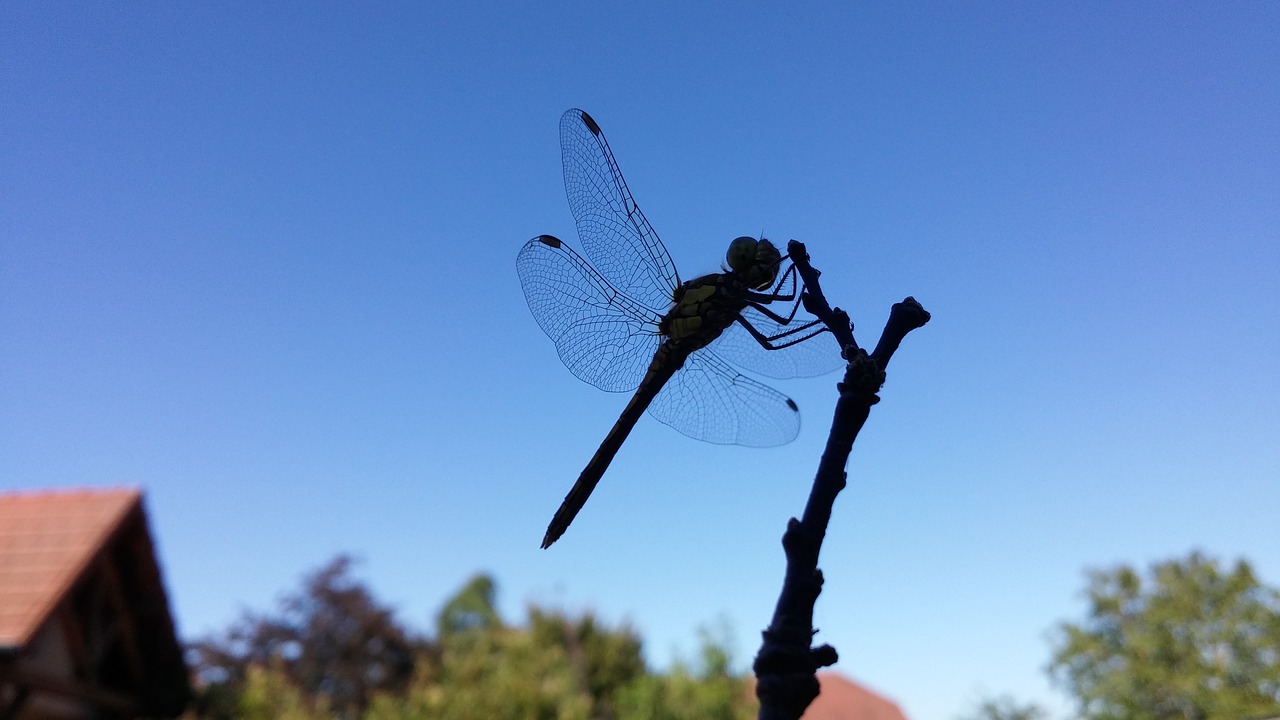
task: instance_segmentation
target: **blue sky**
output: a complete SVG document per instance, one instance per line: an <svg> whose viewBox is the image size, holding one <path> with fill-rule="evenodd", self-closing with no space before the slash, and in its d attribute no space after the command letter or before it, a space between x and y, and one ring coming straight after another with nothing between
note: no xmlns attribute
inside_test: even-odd
<svg viewBox="0 0 1280 720"><path fill-rule="evenodd" d="M532 602L634 623L657 664L694 651L697 626L730 621L745 665L777 599L785 518L800 513L833 406L835 377L774 383L798 401L805 421L797 441L770 451L706 445L643 419L572 529L548 552L537 548L551 514L626 401L572 378L526 309L513 264L523 241L546 232L578 245L561 180L556 120L569 107L587 108L604 128L633 192L686 276L716 269L729 239L745 234L806 241L832 301L850 310L863 343L873 344L891 303L914 294L935 318L905 342L853 455L821 561L828 581L815 618L846 672L898 700L914 720L953 717L984 693L1008 693L1066 711L1043 673L1055 624L1082 616L1083 569L1181 556L1193 549L1252 560L1264 580L1280 584L1275 518L1280 504L1280 83L1280 7L1272 3L973 3L690 6L686 3L347 6L338 4L4 4L0 19L0 488L143 485L181 633L190 638L225 626L245 608L263 608L338 551L362 557L361 575L409 621L424 627L447 596L477 570L495 574L509 620Z"/></svg>

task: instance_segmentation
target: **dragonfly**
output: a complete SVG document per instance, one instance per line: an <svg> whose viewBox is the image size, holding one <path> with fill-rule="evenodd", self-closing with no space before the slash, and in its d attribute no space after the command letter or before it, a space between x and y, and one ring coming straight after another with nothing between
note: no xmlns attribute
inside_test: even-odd
<svg viewBox="0 0 1280 720"><path fill-rule="evenodd" d="M808 342L827 331L818 320L796 320L802 288L794 268L767 238L739 237L731 242L721 271L682 282L668 251L635 202L598 123L584 111L572 108L561 116L560 131L564 184L580 241L590 263L555 236L540 235L528 241L517 254L517 270L529 308L570 371L580 379L608 392L634 392L629 402L557 510L541 543L544 550L561 537L588 499L644 411L689 437L713 443L763 447L786 444L799 434L799 413L795 402L782 393L741 373L740 369L774 378L811 377L832 371L843 363L837 344Z"/></svg>

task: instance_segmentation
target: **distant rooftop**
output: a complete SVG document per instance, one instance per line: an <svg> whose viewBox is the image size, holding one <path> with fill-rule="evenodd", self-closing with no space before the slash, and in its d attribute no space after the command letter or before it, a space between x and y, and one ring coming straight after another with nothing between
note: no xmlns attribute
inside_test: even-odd
<svg viewBox="0 0 1280 720"><path fill-rule="evenodd" d="M802 720L906 720L905 716L896 703L839 673L827 671L818 673L821 690L819 697L814 700L803 715Z"/></svg>
<svg viewBox="0 0 1280 720"><path fill-rule="evenodd" d="M132 489L10 492L0 493L0 718L94 717L174 718L182 713L192 695L182 648L176 635L140 491Z"/></svg>
<svg viewBox="0 0 1280 720"><path fill-rule="evenodd" d="M96 556L99 550L122 523L129 510L140 503L140 492L130 489L43 492L0 493L0 651L17 649L25 645Z"/></svg>
<svg viewBox="0 0 1280 720"><path fill-rule="evenodd" d="M837 671L827 671L817 672L821 693L808 707L800 720L907 720L903 712L896 703Z"/></svg>

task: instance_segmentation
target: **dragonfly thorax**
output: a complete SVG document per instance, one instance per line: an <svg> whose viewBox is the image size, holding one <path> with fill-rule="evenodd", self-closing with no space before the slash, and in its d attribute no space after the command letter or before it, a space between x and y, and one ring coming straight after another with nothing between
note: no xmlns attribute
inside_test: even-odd
<svg viewBox="0 0 1280 720"><path fill-rule="evenodd" d="M726 256L725 272L705 275L685 283L677 288L673 296L674 305L660 323L658 330L672 341L691 350L703 347L713 341L732 324L746 306L753 290L768 290L777 278L781 255L768 240L740 236L732 242Z"/></svg>
<svg viewBox="0 0 1280 720"><path fill-rule="evenodd" d="M733 273L715 273L696 278L681 285L675 292L675 303L659 324L659 332L677 345L684 346L690 351L703 347L715 339L732 324L746 304L744 298L745 288Z"/></svg>

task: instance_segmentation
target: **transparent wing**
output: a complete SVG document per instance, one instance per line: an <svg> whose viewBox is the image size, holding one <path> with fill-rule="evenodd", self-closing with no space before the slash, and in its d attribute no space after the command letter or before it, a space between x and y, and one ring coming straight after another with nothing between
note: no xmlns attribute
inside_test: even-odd
<svg viewBox="0 0 1280 720"><path fill-rule="evenodd" d="M632 391L639 385L661 341L656 331L661 314L619 292L581 257L554 237L543 235L528 241L518 254L517 269L528 305L539 325L553 341L561 360L579 379L607 391Z"/></svg>
<svg viewBox="0 0 1280 720"><path fill-rule="evenodd" d="M667 307L680 281L669 253L634 201L610 149L599 127L587 113L573 108L562 115L560 127L563 171L567 197L585 253L597 270L620 292L652 307Z"/></svg>
<svg viewBox="0 0 1280 720"><path fill-rule="evenodd" d="M709 346L723 359L739 368L768 377L782 379L801 377L814 377L828 373L844 366L839 344L830 332L823 332L791 346L775 350L765 349L739 322L735 322ZM765 336L776 336L794 327L802 326L814 318L801 312L788 324L783 324L748 306L742 313L743 318ZM798 339L820 328L815 327L783 340ZM788 308L776 308L775 312L783 310Z"/></svg>
<svg viewBox="0 0 1280 720"><path fill-rule="evenodd" d="M756 447L769 447L787 443L797 436L800 423L798 409L790 398L778 391L735 371L707 348L693 353L654 399L648 412L665 424L692 438L719 444L733 444Z"/></svg>

